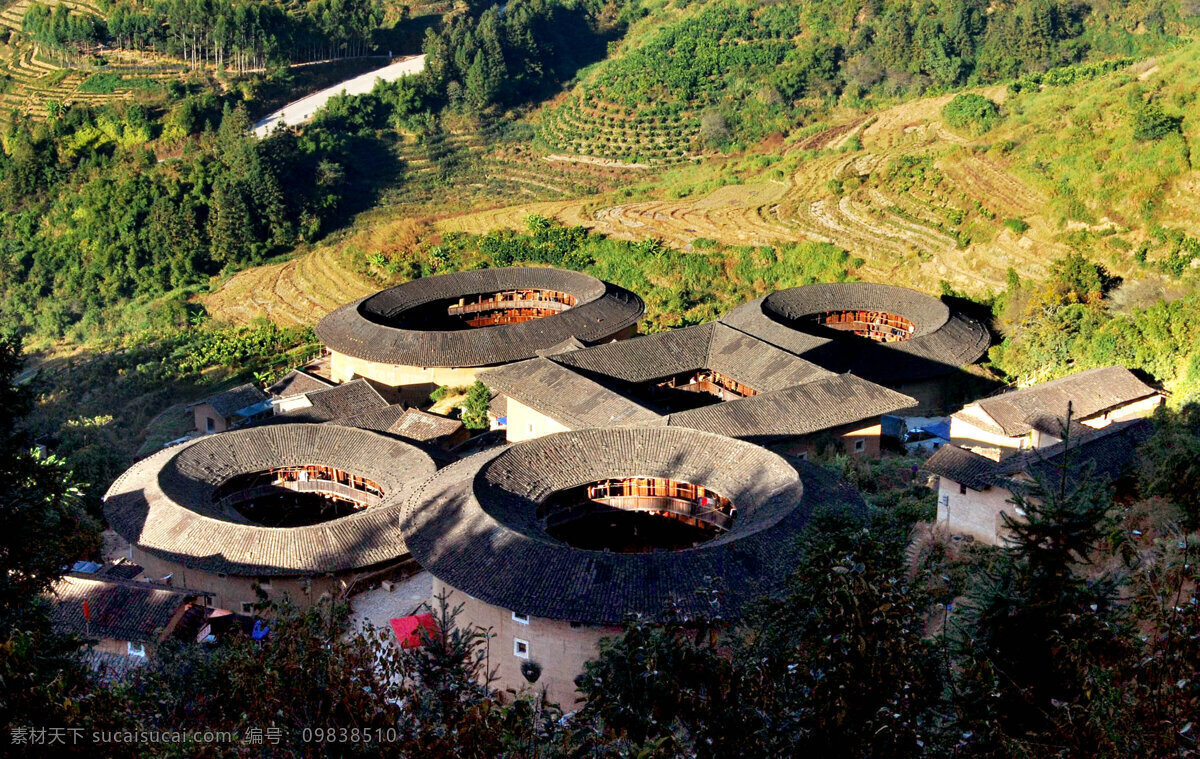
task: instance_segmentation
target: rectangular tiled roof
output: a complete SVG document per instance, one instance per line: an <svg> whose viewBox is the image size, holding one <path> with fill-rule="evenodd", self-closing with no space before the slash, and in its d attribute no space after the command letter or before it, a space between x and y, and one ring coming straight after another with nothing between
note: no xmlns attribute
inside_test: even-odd
<svg viewBox="0 0 1200 759"><path fill-rule="evenodd" d="M245 383L218 394L212 395L193 405L208 404L223 417L233 416L237 412L268 399L269 395L252 383Z"/></svg>
<svg viewBox="0 0 1200 759"><path fill-rule="evenodd" d="M344 418L387 407L388 403L371 383L363 379L356 379L342 384L305 394L312 406L297 408L275 416L277 421L321 423Z"/></svg>
<svg viewBox="0 0 1200 759"><path fill-rule="evenodd" d="M758 437L802 435L836 427L914 406L918 403L912 398L849 374L837 375L757 395L671 414L669 418L669 425L694 428L734 437Z"/></svg>
<svg viewBox="0 0 1200 759"><path fill-rule="evenodd" d="M63 577L52 586L51 597L53 603L52 624L57 631L92 638L111 638L136 642L157 642L176 613L195 596L195 592L186 592L164 586L128 580L90 577L71 574ZM91 618L90 624L83 613L83 603L87 600Z"/></svg>
<svg viewBox="0 0 1200 759"><path fill-rule="evenodd" d="M574 429L590 427L628 425L665 425L665 418L630 399L571 369L544 358L537 358L482 371L478 377L490 387Z"/></svg>
<svg viewBox="0 0 1200 759"><path fill-rule="evenodd" d="M267 387L267 391L273 398L283 398L322 390L334 386L333 382L314 374L307 372L302 369L295 369Z"/></svg>
<svg viewBox="0 0 1200 759"><path fill-rule="evenodd" d="M1103 412L1153 395L1159 391L1143 382L1124 367L1112 366L1082 372L1027 388L1008 392L970 404L955 416L994 433L1015 437L1028 433L1036 424L1040 427L1049 427L1047 418L1065 420L1068 403L1073 404L1073 418L1082 420Z"/></svg>
<svg viewBox="0 0 1200 759"><path fill-rule="evenodd" d="M1093 476L1105 481L1115 480L1125 473L1139 446L1153 434L1153 425L1147 420L1134 420L1110 425L1099 430L1089 430L1081 436L1072 438L1068 444L1060 443L997 462L956 446L942 446L924 465L928 471L977 490L996 485L1018 476L1035 476L1051 482L1061 475L1065 460L1069 478L1076 478L1089 471Z"/></svg>

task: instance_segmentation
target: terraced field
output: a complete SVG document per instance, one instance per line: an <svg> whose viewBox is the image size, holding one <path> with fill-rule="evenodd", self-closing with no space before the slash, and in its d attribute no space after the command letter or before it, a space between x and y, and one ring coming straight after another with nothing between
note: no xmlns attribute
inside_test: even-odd
<svg viewBox="0 0 1200 759"><path fill-rule="evenodd" d="M19 0L0 12L0 26L8 29L10 33L8 44L0 45L0 76L5 79L6 89L0 96L0 120L7 120L14 111L40 119L46 118L51 104L66 105L74 103L99 104L132 98L137 89L178 76L179 66L163 65L160 61L124 51L109 51L105 57L108 62L103 72L120 78L109 91L89 91L81 88L96 71L62 65L53 53L36 44L21 32L22 20L31 0ZM87 0L47 0L49 5L64 4L75 10L102 16L100 8Z"/></svg>
<svg viewBox="0 0 1200 759"><path fill-rule="evenodd" d="M264 316L280 325L311 325L337 307L376 290L378 286L351 269L341 248L327 244L283 263L260 266L236 274L217 291L203 299L204 307L216 320L240 323L245 323Z"/></svg>
<svg viewBox="0 0 1200 759"><path fill-rule="evenodd" d="M865 260L864 277L930 287L943 279L973 292L1002 286L1009 266L1024 275L1041 276L1046 262L1066 250L1049 223L1038 214L1046 201L1009 172L1000 158L966 148L969 141L946 128L939 115L949 96L922 100L885 110L869 120L857 116L790 145L784 154L808 151L795 172L781 179L767 175L749 183L718 188L703 197L616 203L604 196L574 201L519 205L442 220L441 229L481 232L498 227L521 228L528 213L550 215L624 239L658 238L687 249L696 238L708 238L731 244L765 245L775 242L809 240L830 242ZM1002 225L1005 218L1021 218L1030 228L1019 236ZM915 163L921 177L911 182L903 175L905 162ZM995 88L986 94L1002 100L1004 91ZM842 184L842 192L833 191L830 181Z"/></svg>
<svg viewBox="0 0 1200 759"><path fill-rule="evenodd" d="M672 111L651 107L633 110L599 100L588 94L575 94L563 105L548 112L539 125L539 137L550 150L563 154L564 158L576 157L606 159L640 167L671 164L687 160L696 154L699 128L690 114L676 110Z"/></svg>

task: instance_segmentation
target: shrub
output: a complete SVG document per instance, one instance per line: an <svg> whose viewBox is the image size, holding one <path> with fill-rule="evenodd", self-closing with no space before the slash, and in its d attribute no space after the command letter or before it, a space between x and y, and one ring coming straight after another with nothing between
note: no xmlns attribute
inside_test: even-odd
<svg viewBox="0 0 1200 759"><path fill-rule="evenodd" d="M956 95L942 110L942 116L948 125L954 128L967 130L974 134L979 134L987 131L993 127L1000 119L999 109L996 103L985 97L974 93Z"/></svg>
<svg viewBox="0 0 1200 759"><path fill-rule="evenodd" d="M1029 224L1018 218L1006 218L1002 224L1018 235L1023 234L1029 229Z"/></svg>
<svg viewBox="0 0 1200 759"><path fill-rule="evenodd" d="M1141 141L1152 141L1159 140L1173 133L1181 133L1182 117L1166 114L1156 103L1145 103L1135 108L1133 115L1134 139Z"/></svg>

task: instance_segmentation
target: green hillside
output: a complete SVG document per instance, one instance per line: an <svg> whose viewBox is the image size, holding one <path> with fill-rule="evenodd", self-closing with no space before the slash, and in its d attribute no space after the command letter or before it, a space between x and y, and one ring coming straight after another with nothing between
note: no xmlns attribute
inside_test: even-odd
<svg viewBox="0 0 1200 759"><path fill-rule="evenodd" d="M671 163L716 146L750 142L812 120L836 101L864 106L969 85L1008 80L1023 74L1114 55L1144 56L1173 46L1197 18L1181 19L1179 8L1155 3L1096 3L1088 7L1046 0L1013 3L953 2L751 3L733 0L702 3L668 3L652 11L632 28L617 54L592 68L579 82L565 102L547 113L539 135L550 150L645 163Z"/></svg>

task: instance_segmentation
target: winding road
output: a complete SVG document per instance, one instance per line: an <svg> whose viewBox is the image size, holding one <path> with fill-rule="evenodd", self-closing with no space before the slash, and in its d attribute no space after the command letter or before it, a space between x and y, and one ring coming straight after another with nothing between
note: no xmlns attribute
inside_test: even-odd
<svg viewBox="0 0 1200 759"><path fill-rule="evenodd" d="M400 61L349 79L290 103L273 112L255 124L253 130L257 137L262 138L278 127L299 125L311 120L315 113L326 104L329 99L339 94L358 95L370 92L378 79L387 82L421 72L425 66L425 54L406 58Z"/></svg>

